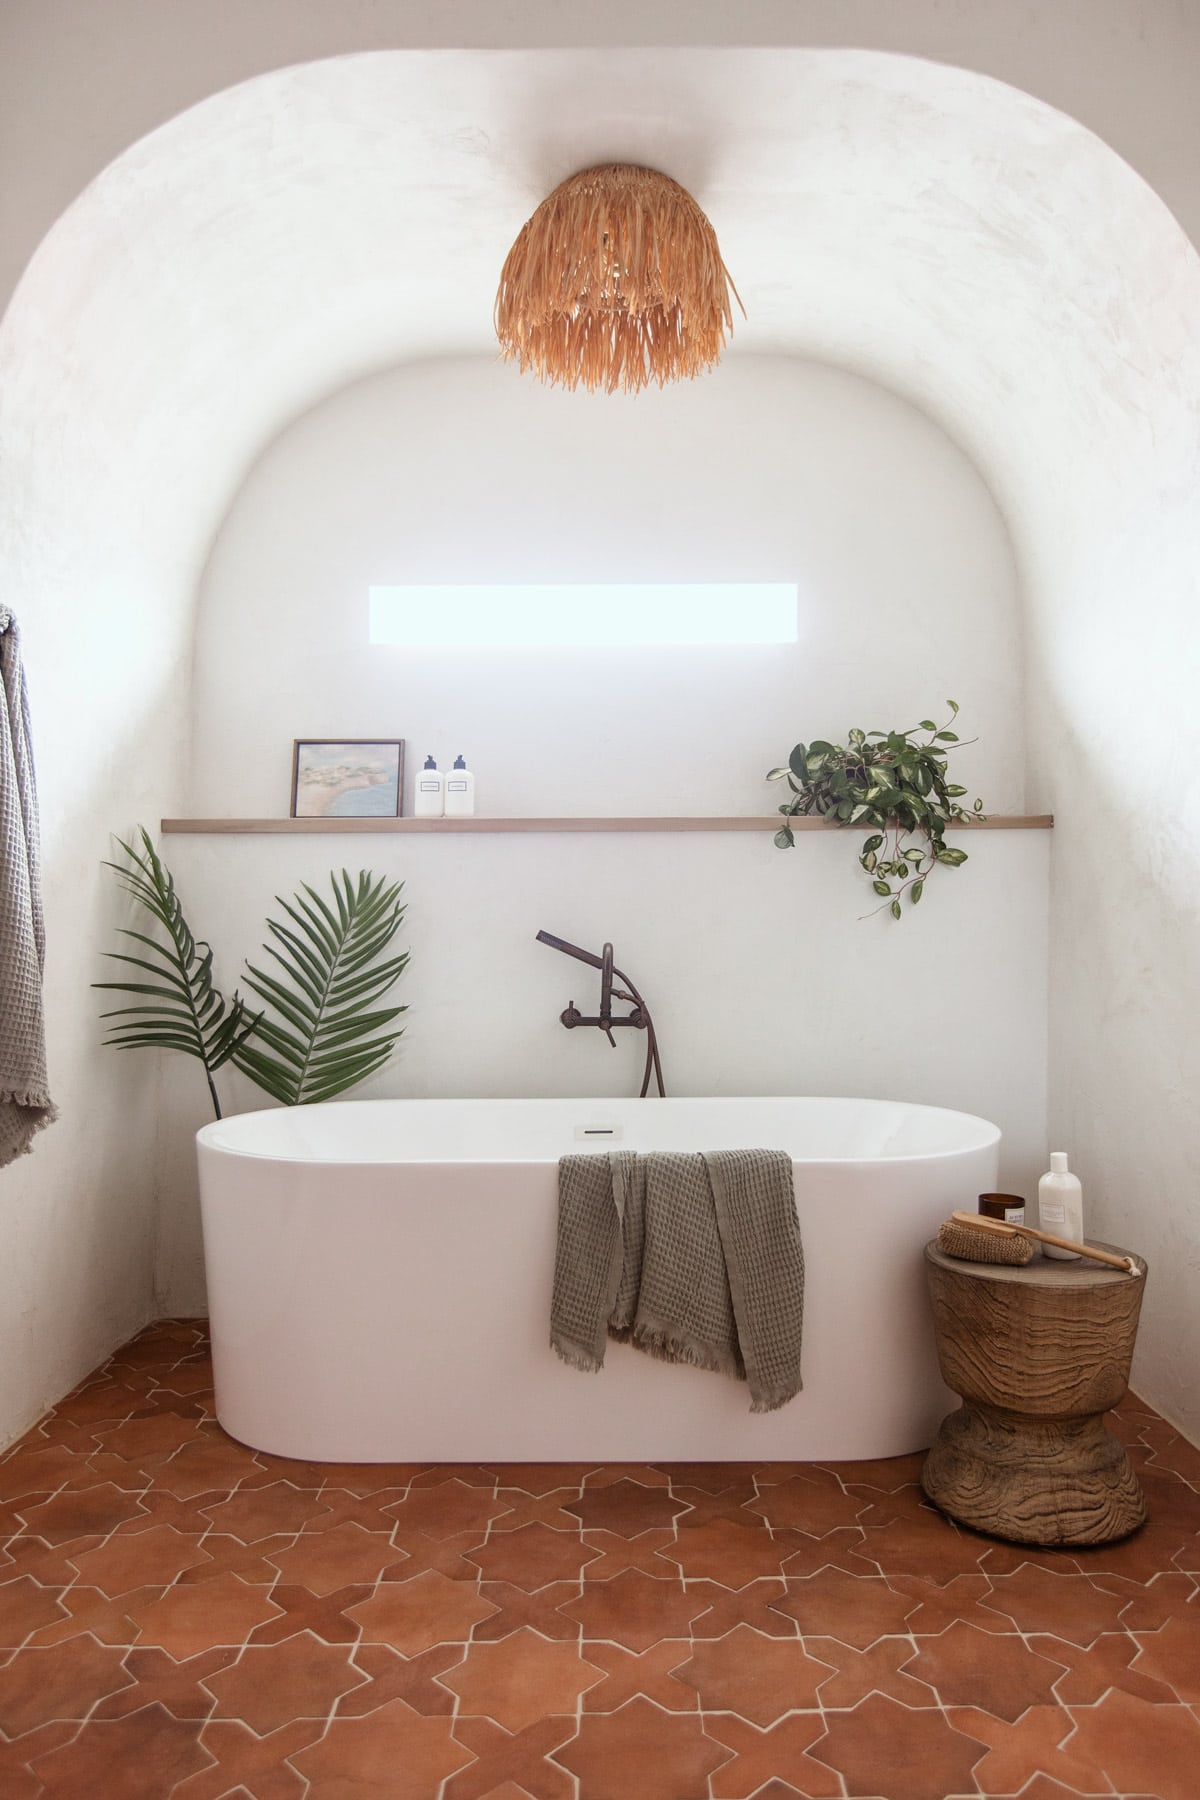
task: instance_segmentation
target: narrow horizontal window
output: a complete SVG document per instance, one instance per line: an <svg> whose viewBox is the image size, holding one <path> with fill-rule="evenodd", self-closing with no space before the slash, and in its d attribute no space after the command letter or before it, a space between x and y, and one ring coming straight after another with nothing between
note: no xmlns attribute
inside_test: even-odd
<svg viewBox="0 0 1200 1800"><path fill-rule="evenodd" d="M416 648L507 648L771 644L797 640L797 590L795 584L733 584L476 586L373 586L370 590L370 642Z"/></svg>

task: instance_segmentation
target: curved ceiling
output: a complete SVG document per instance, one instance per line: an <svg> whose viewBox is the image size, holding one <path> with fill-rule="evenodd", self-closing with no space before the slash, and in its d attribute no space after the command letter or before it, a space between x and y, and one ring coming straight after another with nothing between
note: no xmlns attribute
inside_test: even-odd
<svg viewBox="0 0 1200 1800"><path fill-rule="evenodd" d="M729 355L779 351L830 360L882 380L932 412L973 452L1018 526L1074 438L1095 443L1101 413L1146 425L1147 387L1195 346L1196 257L1172 217L1127 165L1087 130L1042 103L988 78L913 59L860 51L678 51L674 52L379 52L280 70L206 100L132 147L90 186L42 243L0 331L9 438L29 447L49 431L75 443L82 482L119 463L134 490L177 516L176 553L199 555L247 461L291 416L370 369L422 356L495 353L490 314L500 261L539 197L574 167L617 157L662 167L692 189L710 214L748 310ZM80 394L86 396L87 442L77 444Z"/></svg>

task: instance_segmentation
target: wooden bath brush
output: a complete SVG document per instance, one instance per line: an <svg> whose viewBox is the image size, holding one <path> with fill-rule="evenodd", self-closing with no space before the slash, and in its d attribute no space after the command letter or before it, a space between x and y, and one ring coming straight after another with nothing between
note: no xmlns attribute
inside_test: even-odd
<svg viewBox="0 0 1200 1800"><path fill-rule="evenodd" d="M1000 1222L975 1213L956 1211L939 1229L937 1244L946 1254L974 1261L1020 1265L1027 1264L1033 1257L1033 1241L1064 1249L1139 1277L1142 1271L1132 1257L1118 1255L1026 1226Z"/></svg>

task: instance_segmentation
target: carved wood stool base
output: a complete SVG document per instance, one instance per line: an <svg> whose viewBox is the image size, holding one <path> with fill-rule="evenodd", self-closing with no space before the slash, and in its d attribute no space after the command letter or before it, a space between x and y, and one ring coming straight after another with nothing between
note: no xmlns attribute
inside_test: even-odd
<svg viewBox="0 0 1200 1800"><path fill-rule="evenodd" d="M922 1488L932 1502L959 1522L1009 1540L1039 1545L1108 1543L1128 1535L1146 1520L1145 1499L1123 1445L1105 1428L1102 1415L1059 1420L1026 1418L1001 1409L966 1403L943 1422L922 1470Z"/></svg>

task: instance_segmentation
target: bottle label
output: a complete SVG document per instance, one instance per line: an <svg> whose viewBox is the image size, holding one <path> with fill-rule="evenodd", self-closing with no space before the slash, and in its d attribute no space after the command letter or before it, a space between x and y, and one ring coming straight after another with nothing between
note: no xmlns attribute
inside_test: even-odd
<svg viewBox="0 0 1200 1800"><path fill-rule="evenodd" d="M447 791L453 793L466 792L467 788L467 784L465 780L448 778L447 783Z"/></svg>
<svg viewBox="0 0 1200 1800"><path fill-rule="evenodd" d="M1066 1214L1064 1200L1057 1196L1053 1198L1041 1198L1039 1202L1039 1215L1043 1227L1066 1227Z"/></svg>
<svg viewBox="0 0 1200 1800"><path fill-rule="evenodd" d="M419 783L419 791L425 793L436 793L440 792L441 784L437 778L422 778Z"/></svg>
<svg viewBox="0 0 1200 1800"><path fill-rule="evenodd" d="M1021 1205L1010 1205L1002 1209L1000 1216L1004 1222L1012 1224L1025 1224L1025 1207Z"/></svg>

